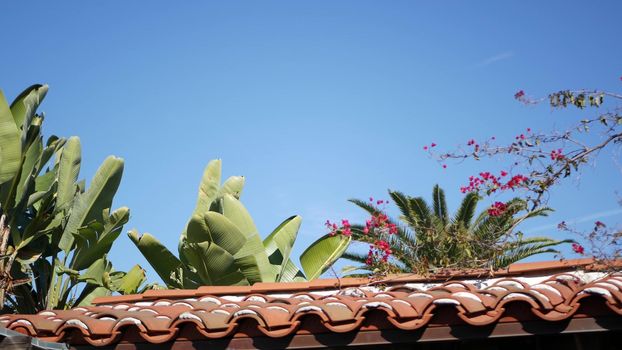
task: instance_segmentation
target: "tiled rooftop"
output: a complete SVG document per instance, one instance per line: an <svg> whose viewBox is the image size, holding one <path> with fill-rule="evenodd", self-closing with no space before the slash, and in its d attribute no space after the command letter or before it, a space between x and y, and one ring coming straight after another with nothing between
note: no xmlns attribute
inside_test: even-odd
<svg viewBox="0 0 622 350"><path fill-rule="evenodd" d="M0 315L0 325L47 341L102 346L124 342L164 343L181 339L192 340L262 336L272 338L279 338L302 334L359 332L382 329L413 330L441 324L460 324L476 327L525 319L555 322L572 318L590 316L588 308L583 307L585 299L601 300L606 312L612 315L622 315L622 274L603 272L588 260L517 264L492 276L484 271L457 272L425 277L410 275L395 276L380 282L371 282L367 279L318 280L307 283L277 284L258 284L248 287L202 287L195 290L157 290L138 295L98 298L93 306L64 311L58 310L44 311L34 315ZM531 313L514 312L510 305L530 310ZM445 315L449 309L451 317L439 317L442 309Z"/></svg>

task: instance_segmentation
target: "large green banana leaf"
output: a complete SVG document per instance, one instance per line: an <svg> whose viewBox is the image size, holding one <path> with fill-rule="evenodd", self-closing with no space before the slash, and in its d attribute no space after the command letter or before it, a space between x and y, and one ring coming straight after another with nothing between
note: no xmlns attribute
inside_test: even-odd
<svg viewBox="0 0 622 350"><path fill-rule="evenodd" d="M130 230L127 235L137 247L166 285L178 288L192 288L193 286L189 284L188 273L183 267L181 261L174 255L152 235L148 233L140 234L135 230Z"/></svg>
<svg viewBox="0 0 622 350"><path fill-rule="evenodd" d="M206 212L201 215L193 215L188 223L186 231L187 235L187 243L213 242L228 252L232 255L237 254L245 244L247 239L231 221L221 214L214 212Z"/></svg>
<svg viewBox="0 0 622 350"><path fill-rule="evenodd" d="M94 220L101 221L103 210L111 207L113 198L117 190L122 176L124 163L122 159L110 155L103 163L97 171L87 191L79 195L72 206L71 215L59 242L59 246L66 254L71 249L74 242L74 236L78 229L88 223Z"/></svg>
<svg viewBox="0 0 622 350"><path fill-rule="evenodd" d="M24 90L19 96L15 98L10 107L14 120L16 126L22 129L24 133L27 132L27 127L30 123L30 120L34 117L36 110L48 92L48 85L35 84Z"/></svg>
<svg viewBox="0 0 622 350"><path fill-rule="evenodd" d="M200 185L196 207L194 211L195 214L201 214L208 211L212 203L216 197L220 188L221 176L221 160L217 159L209 162L204 171Z"/></svg>
<svg viewBox="0 0 622 350"><path fill-rule="evenodd" d="M20 131L17 127L9 106L2 91L0 91L0 184L4 183L12 179L18 171L20 167L21 155Z"/></svg>
<svg viewBox="0 0 622 350"><path fill-rule="evenodd" d="M278 277L277 282L303 282L307 280L302 272L289 258L283 266L282 273Z"/></svg>
<svg viewBox="0 0 622 350"><path fill-rule="evenodd" d="M35 180L39 171L36 166L37 166L42 149L42 142L39 136L27 149L21 164L21 173L14 181L15 190L13 199L10 202L15 206L10 209L14 214L23 213L27 208L30 196L33 192L35 187ZM17 239L17 235L14 234L15 244L20 244L19 239Z"/></svg>
<svg viewBox="0 0 622 350"><path fill-rule="evenodd" d="M121 293L125 295L130 294L136 294L141 286L146 280L146 275L145 270L138 265L136 265L127 272L117 271L113 272L109 274L111 287L110 289Z"/></svg>
<svg viewBox="0 0 622 350"><path fill-rule="evenodd" d="M189 262L194 268L205 285L247 285L248 283L245 277L240 271L237 266L234 257L228 252L212 242L203 242L199 243L187 243L184 248L186 251L186 256Z"/></svg>
<svg viewBox="0 0 622 350"><path fill-rule="evenodd" d="M274 268L274 272L276 276L276 281L280 280L291 253L292 248L294 244L302 221L301 217L296 215L289 218L282 222L263 242L264 247L270 263Z"/></svg>
<svg viewBox="0 0 622 350"><path fill-rule="evenodd" d="M301 265L307 278L311 280L318 278L345 252L351 240L349 236L339 234L335 235L326 235L317 240L304 251L300 257Z"/></svg>
<svg viewBox="0 0 622 350"><path fill-rule="evenodd" d="M57 188L57 193L56 210L57 212L63 209L72 202L76 191L75 183L77 182L80 170L81 160L81 147L79 137L70 137L63 148L61 153L57 175L57 179L58 183Z"/></svg>
<svg viewBox="0 0 622 350"><path fill-rule="evenodd" d="M216 197L220 197L226 194L229 194L238 199L240 198L245 182L245 178L242 176L231 176L224 182L220 188Z"/></svg>
<svg viewBox="0 0 622 350"><path fill-rule="evenodd" d="M88 267L96 260L109 252L114 242L118 237L123 229L123 225L128 222L130 215L130 210L126 207L122 207L110 214L108 209L105 209L103 215L103 223L96 221L89 223L87 226L80 228L74 236L76 245L71 265L71 269L81 270Z"/></svg>
<svg viewBox="0 0 622 350"><path fill-rule="evenodd" d="M219 199L220 209L223 215L229 219L244 235L247 240L244 246L238 254L236 254L236 259L241 269L248 279L251 284L257 282L270 282L275 280L275 274L273 268L270 264L260 236L252 218L241 202L230 194L226 194Z"/></svg>

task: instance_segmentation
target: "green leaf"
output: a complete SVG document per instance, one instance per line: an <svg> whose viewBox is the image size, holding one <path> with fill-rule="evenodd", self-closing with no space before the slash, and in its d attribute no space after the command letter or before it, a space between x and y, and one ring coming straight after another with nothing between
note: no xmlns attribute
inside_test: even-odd
<svg viewBox="0 0 622 350"><path fill-rule="evenodd" d="M112 286L114 291L118 292L125 295L129 294L133 294L137 293L140 287L146 280L146 272L139 265L135 265L131 270L126 273L124 272L114 272L110 273L110 277Z"/></svg>
<svg viewBox="0 0 622 350"><path fill-rule="evenodd" d="M226 180L220 188L216 197L222 196L226 194L229 194L238 199L240 198L245 182L245 178L242 176L231 176Z"/></svg>
<svg viewBox="0 0 622 350"><path fill-rule="evenodd" d="M14 177L20 168L21 154L21 150L20 133L14 119L8 104L2 91L0 91L0 184L1 184L10 180Z"/></svg>
<svg viewBox="0 0 622 350"><path fill-rule="evenodd" d="M184 288L184 272L181 261L175 256L163 245L154 237L148 233L140 235L136 230L132 230L127 233L129 237L156 272L167 286L172 286L175 288Z"/></svg>
<svg viewBox="0 0 622 350"><path fill-rule="evenodd" d="M18 185L17 183L15 198L17 203L24 205L28 198L32 193L35 187L35 180L39 170L37 167L42 151L42 141L39 137L27 150L22 165ZM23 211L23 208L18 208L18 211Z"/></svg>
<svg viewBox="0 0 622 350"><path fill-rule="evenodd" d="M48 91L48 85L35 84L24 90L12 103L10 108L13 115L15 125L23 129L25 134L30 124L30 120L34 117L36 110L45 97Z"/></svg>
<svg viewBox="0 0 622 350"><path fill-rule="evenodd" d="M237 253L244 245L246 241L246 237L241 232L231 221L220 213L212 212L206 212L202 214L196 214L192 216L187 226L186 231L187 243L213 242L233 255Z"/></svg>
<svg viewBox="0 0 622 350"><path fill-rule="evenodd" d="M130 211L128 207L123 207L116 210L110 215L108 209L104 210L103 216L104 220L103 224L95 221L84 227L79 229L75 236L76 245L72 261L71 268L81 270L91 265L93 261L109 252L114 242L118 237L123 229L123 225L128 222L130 215Z"/></svg>
<svg viewBox="0 0 622 350"><path fill-rule="evenodd" d="M366 271L368 270L368 266L364 265L355 266L351 265L347 265L349 266L345 266L340 270L341 274L348 274L357 271L359 271L359 275L362 271Z"/></svg>
<svg viewBox="0 0 622 350"><path fill-rule="evenodd" d="M122 176L124 163L122 159L110 155L104 162L97 171L87 191L79 196L74 202L71 211L71 215L59 242L59 247L67 254L72 247L74 242L74 236L77 232L79 228L94 220L101 222L103 210L110 207L115 194L117 190Z"/></svg>
<svg viewBox="0 0 622 350"><path fill-rule="evenodd" d="M72 306L78 307L91 306L93 299L97 298L111 295L111 290L105 287L99 287L95 285L86 285L79 298L77 298L75 304Z"/></svg>
<svg viewBox="0 0 622 350"><path fill-rule="evenodd" d="M300 269L290 260L287 260L283 267L282 273L278 276L279 278L277 282L303 282L308 281Z"/></svg>
<svg viewBox="0 0 622 350"><path fill-rule="evenodd" d="M219 190L221 178L221 160L213 160L209 162L204 171L200 185L196 207L193 213L200 214L208 211Z"/></svg>
<svg viewBox="0 0 622 350"><path fill-rule="evenodd" d="M230 194L225 194L219 201L223 215L229 219L240 231L246 237L247 241L239 253L235 254L241 269L245 274L251 283L260 282L271 282L275 280L275 275L273 269L268 260L268 258L262 242L252 218L242 203Z"/></svg>
<svg viewBox="0 0 622 350"><path fill-rule="evenodd" d="M351 240L351 238L343 235L326 235L317 240L304 251L300 257L301 265L305 274L310 281L321 276L334 262L338 260L348 247Z"/></svg>
<svg viewBox="0 0 622 350"><path fill-rule="evenodd" d="M35 190L36 192L45 191L49 191L53 183L55 182L56 178L56 170L50 170L39 176L35 179Z"/></svg>
<svg viewBox="0 0 622 350"><path fill-rule="evenodd" d="M81 147L79 137L70 137L63 148L60 158L58 173L57 199L56 204L57 211L62 209L71 204L76 193L76 186L75 184L79 176L81 161Z"/></svg>
<svg viewBox="0 0 622 350"><path fill-rule="evenodd" d="M447 206L444 192L437 183L433 189L433 206L434 214L444 223L442 224L447 224L448 220Z"/></svg>
<svg viewBox="0 0 622 350"><path fill-rule="evenodd" d="M454 218L454 222L458 224L462 224L464 228L468 228L471 226L471 222L475 213L476 208L480 198L478 194L474 192L470 192L464 197L458 210Z"/></svg>
<svg viewBox="0 0 622 350"><path fill-rule="evenodd" d="M84 273L78 276L78 281L81 281L100 286L104 286L105 273L110 270L110 265L105 256L98 259L92 263ZM68 271L78 271L73 269L66 269L70 274L72 273Z"/></svg>
<svg viewBox="0 0 622 350"><path fill-rule="evenodd" d="M234 257L225 250L214 243L210 242L203 242L199 243L187 243L185 248L186 252L186 257L191 265L195 268L197 273L204 285L244 285L248 284L247 280L237 267Z"/></svg>
<svg viewBox="0 0 622 350"><path fill-rule="evenodd" d="M302 221L301 217L296 215L287 219L282 223L263 241L263 245L268 256L269 262L273 265L276 276L276 280L278 281L283 273L285 266L284 262L288 261Z"/></svg>

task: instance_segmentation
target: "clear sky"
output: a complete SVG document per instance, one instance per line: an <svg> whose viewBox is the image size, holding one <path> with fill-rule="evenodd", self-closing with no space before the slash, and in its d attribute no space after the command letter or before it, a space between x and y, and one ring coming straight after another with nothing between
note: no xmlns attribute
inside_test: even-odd
<svg viewBox="0 0 622 350"><path fill-rule="evenodd" d="M125 158L126 168L115 206L130 206L132 215L127 227L154 234L175 252L179 236L193 208L202 171L209 159L222 158L224 175L244 175L247 179L243 199L264 237L285 218L296 213L304 217L295 254L324 232L323 221L349 218L354 222L364 219L362 212L347 202L348 198L386 197L387 188L428 197L435 182L446 189L450 209L455 209L462 195L458 189L470 175L483 169L481 163L450 164L446 170L422 153L422 145L433 142L450 148L471 138L510 139L523 129L546 130L562 125L570 118L585 118L580 112L556 112L545 106L525 107L512 98L519 88L536 97L565 88L597 88L622 91L621 2L617 1L481 1L353 1L123 1L3 2L0 6L0 86L10 100L31 83L48 83L51 89L41 110L46 113L45 133L81 137L83 150L82 177L90 179L97 167L109 153ZM549 204L557 210L553 217L524 224L524 231L561 237L554 227L561 220L571 221L587 217L585 225L606 213L607 222L622 223L622 215L614 191L620 189L620 173L607 155L585 172L580 182L569 182L554 194ZM149 270L151 279L158 278L124 234L112 249L111 258L117 268L127 269L137 262Z"/></svg>

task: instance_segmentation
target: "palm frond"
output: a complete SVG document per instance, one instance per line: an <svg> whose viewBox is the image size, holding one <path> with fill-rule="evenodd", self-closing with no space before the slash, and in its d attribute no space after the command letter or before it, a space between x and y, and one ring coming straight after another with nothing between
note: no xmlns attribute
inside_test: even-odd
<svg viewBox="0 0 622 350"><path fill-rule="evenodd" d="M411 212L415 215L416 219L416 224L413 228L417 227L417 226L425 228L431 228L431 214L430 209L426 201L421 197L415 197L413 198L409 198L409 207Z"/></svg>
<svg viewBox="0 0 622 350"><path fill-rule="evenodd" d="M470 192L464 197L458 210L454 218L454 223L461 223L464 228L470 228L473 217L478 203L481 198L478 194L474 192Z"/></svg>
<svg viewBox="0 0 622 350"><path fill-rule="evenodd" d="M349 199L348 201L355 204L356 205L366 211L371 215L375 215L381 212L381 210L369 202L357 199Z"/></svg>
<svg viewBox="0 0 622 350"><path fill-rule="evenodd" d="M433 187L433 210L435 215L446 225L449 220L447 210L446 200L444 192L442 188L437 184Z"/></svg>
<svg viewBox="0 0 622 350"><path fill-rule="evenodd" d="M351 261L360 263L365 264L368 258L366 254L359 253L355 252L346 251L341 257L341 259L346 259Z"/></svg>
<svg viewBox="0 0 622 350"><path fill-rule="evenodd" d="M531 244L549 244L556 245L570 243L576 243L576 241L572 239L557 240L547 237L527 237L529 238L524 238L520 240L512 241L507 243L509 249L514 249L523 246Z"/></svg>
<svg viewBox="0 0 622 350"><path fill-rule="evenodd" d="M525 241L510 242L515 244L514 248L506 251L503 255L497 258L493 261L493 267L498 268L506 267L513 263L534 255L546 253L559 253L559 250L551 248L566 243L571 243L575 240L562 240L560 241L551 239L547 239L542 237L539 237L533 241L539 240L539 243L525 243Z"/></svg>
<svg viewBox="0 0 622 350"><path fill-rule="evenodd" d="M408 202L408 197L402 193L403 192L388 190L389 195L393 201L400 210L402 214L403 215L407 215L410 210Z"/></svg>
<svg viewBox="0 0 622 350"><path fill-rule="evenodd" d="M409 202L409 197L398 191L393 191L389 190L389 195L400 211L401 213L400 219L405 222L412 227L416 227L418 222L417 218L412 215L412 211Z"/></svg>

